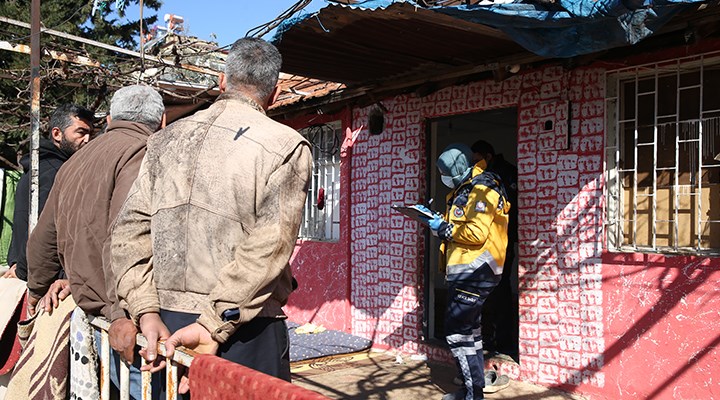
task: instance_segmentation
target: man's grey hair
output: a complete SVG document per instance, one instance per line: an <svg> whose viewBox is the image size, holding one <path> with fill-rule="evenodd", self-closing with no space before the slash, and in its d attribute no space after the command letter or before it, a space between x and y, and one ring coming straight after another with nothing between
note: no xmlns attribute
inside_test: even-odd
<svg viewBox="0 0 720 400"><path fill-rule="evenodd" d="M110 106L110 115L113 120L121 120L135 122L146 125L151 131L155 131L160 127L165 109L161 95L157 91L150 87L145 85L132 85L120 89L115 92L112 98Z"/></svg>
<svg viewBox="0 0 720 400"><path fill-rule="evenodd" d="M262 39L254 38L243 38L236 41L232 46L226 60L225 71L228 91L239 90L254 90L261 100L268 100L276 85L278 80L282 62L282 57L276 47Z"/></svg>

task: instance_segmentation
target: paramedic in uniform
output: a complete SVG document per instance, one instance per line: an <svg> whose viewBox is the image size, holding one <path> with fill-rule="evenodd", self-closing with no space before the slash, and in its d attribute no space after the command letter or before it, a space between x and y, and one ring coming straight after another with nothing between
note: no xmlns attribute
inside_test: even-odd
<svg viewBox="0 0 720 400"><path fill-rule="evenodd" d="M432 233L442 240L441 249L446 261L446 278L448 285L448 304L445 317L446 338L463 379L463 386L458 392L445 394L443 400L461 399L466 400L482 399L485 383L481 328L481 315L484 301L501 280L508 238L507 232L510 207L505 190L497 173L486 170L487 164L483 159L473 166L472 162L473 154L471 149L463 144L452 144L443 151L437 162L443 183L452 189L447 200L447 214L443 217L439 215L427 221Z"/></svg>

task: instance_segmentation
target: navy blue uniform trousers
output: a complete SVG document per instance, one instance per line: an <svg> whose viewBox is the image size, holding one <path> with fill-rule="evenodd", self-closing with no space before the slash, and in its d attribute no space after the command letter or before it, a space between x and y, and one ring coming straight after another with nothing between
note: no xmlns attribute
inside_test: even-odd
<svg viewBox="0 0 720 400"><path fill-rule="evenodd" d="M465 400L483 399L483 389L485 385L484 374L484 364L481 322L483 304L498 282L485 282L480 286L469 283L459 283L449 282L448 300L445 318L445 327L446 339L463 379L463 390L465 394Z"/></svg>

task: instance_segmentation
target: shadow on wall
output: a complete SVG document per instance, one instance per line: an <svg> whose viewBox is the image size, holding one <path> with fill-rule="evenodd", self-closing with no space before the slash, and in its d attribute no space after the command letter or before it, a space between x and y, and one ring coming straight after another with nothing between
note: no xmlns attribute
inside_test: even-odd
<svg viewBox="0 0 720 400"><path fill-rule="evenodd" d="M327 242L307 241L297 243L291 264L294 276L298 282L298 287L291 295L287 309L290 318L301 324L311 322L324 325L328 328L350 332L349 302L347 252L347 243L342 240L334 243Z"/></svg>
<svg viewBox="0 0 720 400"><path fill-rule="evenodd" d="M702 372L702 361L709 370L714 363L707 357L716 354L720 341L720 335L715 334L718 318L717 308L712 305L720 296L703 291L703 286L707 286L707 290L716 290L718 266L711 266L708 258L687 256L671 257L643 254L608 254L603 257L603 265L617 268L620 273L604 277L605 287L617 290L620 315L606 315L608 337L618 337L615 341L603 351L601 356L588 364L603 366L615 376L627 376L626 385L618 378L618 385L630 395L644 395L647 400L663 398L671 393L674 399L679 393L682 398L699 398L711 392L707 380L711 370ZM592 369L587 366L580 371L583 377ZM629 360L638 349L643 355ZM684 376L691 382L679 383ZM559 386L570 385L574 382L565 382ZM661 337L655 337L659 328ZM618 362L622 356L625 363ZM622 304L623 300L629 300L627 304ZM656 351L660 354L650 357Z"/></svg>
<svg viewBox="0 0 720 400"><path fill-rule="evenodd" d="M711 290L720 278L717 260L700 257L665 257L657 255L602 253L602 199L598 177L594 180L581 172L579 186L583 189L538 187L534 193L521 190L520 225L520 343L521 365L527 379L556 388L571 391L580 386L589 385L595 388L619 387L618 397L638 395L648 399L662 398L677 389L678 379L689 374L686 391L692 397L693 384L701 397L709 393L705 383L697 384L703 373L693 368L708 369L720 340L717 329L717 300L708 308L709 300L720 297ZM567 171L577 170L583 155L559 153L549 161ZM696 321L697 315L703 315L705 321ZM528 206L535 208L528 217ZM704 306L707 311L698 313Z"/></svg>

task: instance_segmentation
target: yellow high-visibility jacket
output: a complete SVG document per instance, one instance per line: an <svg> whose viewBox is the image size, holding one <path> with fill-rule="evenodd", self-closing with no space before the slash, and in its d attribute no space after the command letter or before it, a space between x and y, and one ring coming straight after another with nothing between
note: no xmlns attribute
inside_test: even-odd
<svg viewBox="0 0 720 400"><path fill-rule="evenodd" d="M447 196L447 212L437 234L443 241L441 248L446 258L446 278L448 282L462 282L473 283L481 286L485 283L494 285L501 278L508 240L508 226L510 206L506 192L498 175L487 170L485 161L481 161L474 166L470 179L469 178Z"/></svg>

